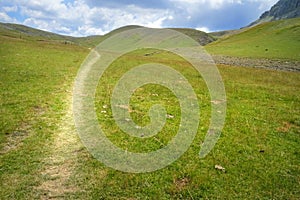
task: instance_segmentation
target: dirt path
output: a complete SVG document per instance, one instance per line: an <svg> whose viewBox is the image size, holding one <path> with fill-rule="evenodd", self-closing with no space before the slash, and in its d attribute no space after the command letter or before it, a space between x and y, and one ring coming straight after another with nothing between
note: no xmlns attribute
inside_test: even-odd
<svg viewBox="0 0 300 200"><path fill-rule="evenodd" d="M259 68L263 68L276 70L287 71L295 71L300 72L300 62L298 61L289 61L265 59L244 58L232 57L230 56L214 55L213 54L213 58L216 63L217 64L221 64L235 66L254 67Z"/></svg>
<svg viewBox="0 0 300 200"><path fill-rule="evenodd" d="M68 109L67 110L59 125L58 131L53 135L54 141L51 147L51 153L49 157L45 158L45 169L42 173L46 180L37 189L41 191L42 196L39 198L44 199L63 199L69 193L75 192L80 189L75 186L69 185L68 181L73 172L77 162L78 162L77 154L83 147L77 134L75 128L72 116L72 96L71 92L69 92L67 100Z"/></svg>
<svg viewBox="0 0 300 200"><path fill-rule="evenodd" d="M41 191L42 193L41 199L62 199L70 195L70 194L80 190L77 186L71 185L68 181L73 173L78 161L77 155L84 147L79 138L77 134L73 118L73 113L72 106L73 104L72 99L73 95L71 91L73 91L73 86L67 94L66 101L67 108L66 112L59 125L57 133L53 135L54 141L51 150L50 156L45 159L46 166L42 174L45 177L46 181L41 184L37 189ZM98 60L100 56L97 51L92 51L92 55L89 60L85 61L86 67L83 72L87 73L93 64Z"/></svg>

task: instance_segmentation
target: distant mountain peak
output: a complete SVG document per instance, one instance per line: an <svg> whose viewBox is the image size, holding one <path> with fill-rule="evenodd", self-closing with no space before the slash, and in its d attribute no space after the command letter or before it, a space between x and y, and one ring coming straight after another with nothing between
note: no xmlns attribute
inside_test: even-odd
<svg viewBox="0 0 300 200"><path fill-rule="evenodd" d="M265 12L261 15L259 19L249 25L250 26L251 26L265 22L267 22L284 19L295 18L300 17L300 0L279 0L270 10Z"/></svg>

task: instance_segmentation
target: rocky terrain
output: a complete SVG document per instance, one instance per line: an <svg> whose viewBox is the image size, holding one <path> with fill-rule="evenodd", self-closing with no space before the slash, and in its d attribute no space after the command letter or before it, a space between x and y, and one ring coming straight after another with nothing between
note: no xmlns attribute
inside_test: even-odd
<svg viewBox="0 0 300 200"><path fill-rule="evenodd" d="M214 55L212 56L216 64L228 65L233 66L238 66L249 67L262 68L278 70L283 71L295 71L300 72L300 62L298 61L292 61L276 60L272 59L252 58L247 58L235 57L218 55Z"/></svg>
<svg viewBox="0 0 300 200"><path fill-rule="evenodd" d="M280 0L268 11L264 12L260 17L259 19L249 25L251 26L264 22L266 22L284 19L295 18L300 17L300 0Z"/></svg>

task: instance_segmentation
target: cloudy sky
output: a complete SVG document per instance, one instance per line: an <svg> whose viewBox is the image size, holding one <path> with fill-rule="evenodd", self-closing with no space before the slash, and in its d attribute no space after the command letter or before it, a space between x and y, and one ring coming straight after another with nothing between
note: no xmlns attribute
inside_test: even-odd
<svg viewBox="0 0 300 200"><path fill-rule="evenodd" d="M183 27L196 28L207 32L240 28L255 20L265 11L270 9L278 0L0 0L0 22L17 23L44 30L67 35L78 36L97 35L106 33L116 28L127 25L133 24L156 28L167 27Z"/></svg>

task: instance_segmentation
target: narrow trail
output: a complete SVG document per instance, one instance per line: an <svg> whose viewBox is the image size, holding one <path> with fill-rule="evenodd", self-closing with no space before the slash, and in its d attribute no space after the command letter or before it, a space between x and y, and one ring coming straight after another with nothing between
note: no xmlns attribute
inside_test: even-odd
<svg viewBox="0 0 300 200"><path fill-rule="evenodd" d="M72 174L75 168L78 161L77 154L83 146L80 142L80 140L76 132L72 114L72 96L71 92L68 92L68 98L67 96L66 101L68 107L64 116L63 116L60 124L58 124L58 130L53 136L54 140L50 147L50 156L45 158L44 162L45 164L45 170L41 172L45 180L40 186L36 188L42 194L39 199L62 199L68 195L66 194L75 192L80 189L75 186L69 185L68 181Z"/></svg>
<svg viewBox="0 0 300 200"><path fill-rule="evenodd" d="M67 92L66 102L65 102L67 106L65 114L62 118L61 122L58 126L58 131L53 135L54 141L50 149L50 156L45 158L44 162L45 164L45 169L42 173L46 181L44 182L37 188L42 193L41 199L62 199L70 195L70 194L80 190L77 186L71 185L68 181L73 173L78 161L77 155L84 146L82 144L77 134L73 118L73 104L72 99L73 95L71 91L73 91L73 86L70 91ZM89 60L86 60L86 67L83 72L84 76L94 63L98 60L100 56L98 52L93 50L91 51L92 55Z"/></svg>
<svg viewBox="0 0 300 200"><path fill-rule="evenodd" d="M65 114L58 125L58 131L53 135L54 139L51 147L50 145L50 156L46 157L44 161L45 165L44 171L41 172L45 181L38 187L36 189L42 194L41 199L63 199L67 197L72 193L80 191L80 188L77 187L68 183L69 178L71 177L75 169L79 162L77 156L81 151L84 147L80 140L79 136L77 134L73 118L73 85L71 90L67 92L66 101L66 110ZM84 67L81 76L85 76L94 63L98 60L100 56L98 52L92 49L91 56L85 61L85 69ZM82 90L82 88L78 88L76 89Z"/></svg>

